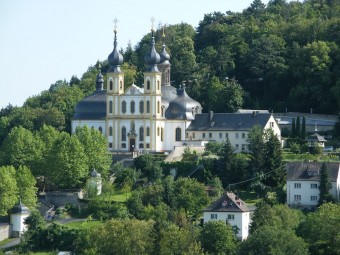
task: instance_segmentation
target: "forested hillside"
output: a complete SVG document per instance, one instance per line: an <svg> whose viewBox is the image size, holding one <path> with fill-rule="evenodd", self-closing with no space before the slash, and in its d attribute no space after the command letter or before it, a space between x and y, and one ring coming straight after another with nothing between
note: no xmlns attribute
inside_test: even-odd
<svg viewBox="0 0 340 255"><path fill-rule="evenodd" d="M187 24L170 25L156 30L156 49L160 52L164 41L171 56L171 80L173 86L178 87L185 84L188 94L202 104L204 113L210 110L218 112L232 112L239 108L267 109L275 112L296 111L332 114L337 114L340 109L340 48L340 7L338 0L308 0L303 2L279 0L271 0L266 6L259 0L254 0L252 4L241 13L227 12L217 12L204 15L197 28ZM38 130L45 124L70 132L70 122L74 112L74 105L85 96L93 92L99 63L96 63L87 70L80 79L74 76L70 81L58 81L40 94L27 99L22 108L9 106L0 111L0 144L14 126L20 125L29 130ZM143 82L144 56L149 46L151 33L144 36L136 46L129 45L121 50L124 56L124 63L122 67L125 73L126 88L134 82L141 87ZM99 61L104 77L108 68L107 60Z"/></svg>

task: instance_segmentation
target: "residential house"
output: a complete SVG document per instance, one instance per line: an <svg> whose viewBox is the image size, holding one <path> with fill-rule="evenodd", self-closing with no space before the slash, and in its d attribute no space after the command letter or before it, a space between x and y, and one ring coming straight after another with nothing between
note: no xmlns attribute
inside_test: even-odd
<svg viewBox="0 0 340 255"><path fill-rule="evenodd" d="M319 198L320 171L322 164L321 162L294 162L286 164L287 178L287 204L290 206L298 206L304 208L308 208L317 206ZM328 173L329 179L332 185L330 192L335 199L339 202L340 192L340 162L326 162L326 168Z"/></svg>
<svg viewBox="0 0 340 255"><path fill-rule="evenodd" d="M236 194L227 192L220 198L214 202L204 210L203 215L204 224L205 223L212 220L219 220L231 225L235 229L237 229L237 236L240 240L244 240L248 237L251 220L251 213L252 211Z"/></svg>

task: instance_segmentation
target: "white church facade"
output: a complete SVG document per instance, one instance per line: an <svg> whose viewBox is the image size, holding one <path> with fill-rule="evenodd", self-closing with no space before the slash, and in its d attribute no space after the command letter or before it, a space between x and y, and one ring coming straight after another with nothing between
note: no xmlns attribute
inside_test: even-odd
<svg viewBox="0 0 340 255"><path fill-rule="evenodd" d="M259 113L255 115L242 113L222 113L211 115L203 113L200 103L190 98L183 87L175 88L170 83L170 56L167 52L164 42L160 55L156 50L153 31L149 50L144 58L147 67L144 73L144 86L138 86L134 84L127 86L124 81L124 73L119 69L124 60L117 48L117 39L115 30L114 49L108 57L110 68L107 74L107 89L103 90L104 80L100 71L96 81L96 91L76 104L75 112L72 122L72 133L79 126L86 125L97 129L107 137L109 150L113 152L130 152L136 149L151 152L160 152L171 151L177 146L203 145L209 141L224 142L229 132L229 138L237 152L242 150L243 146L246 146L246 138L242 136L248 133L253 125L259 125L265 128L272 128L280 139L280 130L271 113ZM240 132L242 143L232 138Z"/></svg>

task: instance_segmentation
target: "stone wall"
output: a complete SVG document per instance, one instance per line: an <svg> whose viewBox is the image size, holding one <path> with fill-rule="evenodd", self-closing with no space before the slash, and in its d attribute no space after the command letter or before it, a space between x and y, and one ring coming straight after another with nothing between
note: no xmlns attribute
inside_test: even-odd
<svg viewBox="0 0 340 255"><path fill-rule="evenodd" d="M10 225L7 223L0 223L0 241L2 241L9 238L10 236Z"/></svg>

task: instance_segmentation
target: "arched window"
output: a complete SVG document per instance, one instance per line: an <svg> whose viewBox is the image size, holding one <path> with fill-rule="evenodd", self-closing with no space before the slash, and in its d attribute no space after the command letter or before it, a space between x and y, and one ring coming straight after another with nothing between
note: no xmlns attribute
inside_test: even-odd
<svg viewBox="0 0 340 255"><path fill-rule="evenodd" d="M113 82L114 81L110 80L110 90L113 90Z"/></svg>
<svg viewBox="0 0 340 255"><path fill-rule="evenodd" d="M147 88L145 89L150 90L150 80L147 80Z"/></svg>
<svg viewBox="0 0 340 255"><path fill-rule="evenodd" d="M99 127L98 129L101 134L102 134L102 127Z"/></svg>
<svg viewBox="0 0 340 255"><path fill-rule="evenodd" d="M125 115L126 111L126 103L124 100L122 103L122 113L124 113Z"/></svg>
<svg viewBox="0 0 340 255"><path fill-rule="evenodd" d="M161 128L161 140L163 143L164 139L164 130L165 129Z"/></svg>
<svg viewBox="0 0 340 255"><path fill-rule="evenodd" d="M157 112L159 115L160 111L160 101L157 101Z"/></svg>
<svg viewBox="0 0 340 255"><path fill-rule="evenodd" d="M139 132L139 141L144 141L144 128L142 127L140 127Z"/></svg>
<svg viewBox="0 0 340 255"><path fill-rule="evenodd" d="M139 111L142 115L144 112L144 101L141 100L139 103Z"/></svg>
<svg viewBox="0 0 340 255"><path fill-rule="evenodd" d="M130 103L130 111L132 114L135 113L135 103L136 102L132 101Z"/></svg>
<svg viewBox="0 0 340 255"><path fill-rule="evenodd" d="M157 90L161 89L160 88L160 83L158 79L157 81Z"/></svg>
<svg viewBox="0 0 340 255"><path fill-rule="evenodd" d="M146 109L147 113L150 113L150 102L151 101L147 100L146 105Z"/></svg>
<svg viewBox="0 0 340 255"><path fill-rule="evenodd" d="M109 113L112 114L113 110L113 104L111 100L109 102Z"/></svg>
<svg viewBox="0 0 340 255"><path fill-rule="evenodd" d="M120 89L122 89L122 81L120 81Z"/></svg>
<svg viewBox="0 0 340 255"><path fill-rule="evenodd" d="M177 141L181 141L181 128L176 128L175 135L176 142Z"/></svg>
<svg viewBox="0 0 340 255"><path fill-rule="evenodd" d="M161 116L164 117L164 107L161 107Z"/></svg>
<svg viewBox="0 0 340 255"><path fill-rule="evenodd" d="M112 126L110 126L109 129L109 136L112 136L113 132Z"/></svg>
<svg viewBox="0 0 340 255"><path fill-rule="evenodd" d="M122 129L121 137L122 135L121 139L122 141L126 141L126 129L124 126Z"/></svg>
<svg viewBox="0 0 340 255"><path fill-rule="evenodd" d="M150 136L150 127L147 127L146 130L146 136Z"/></svg>

